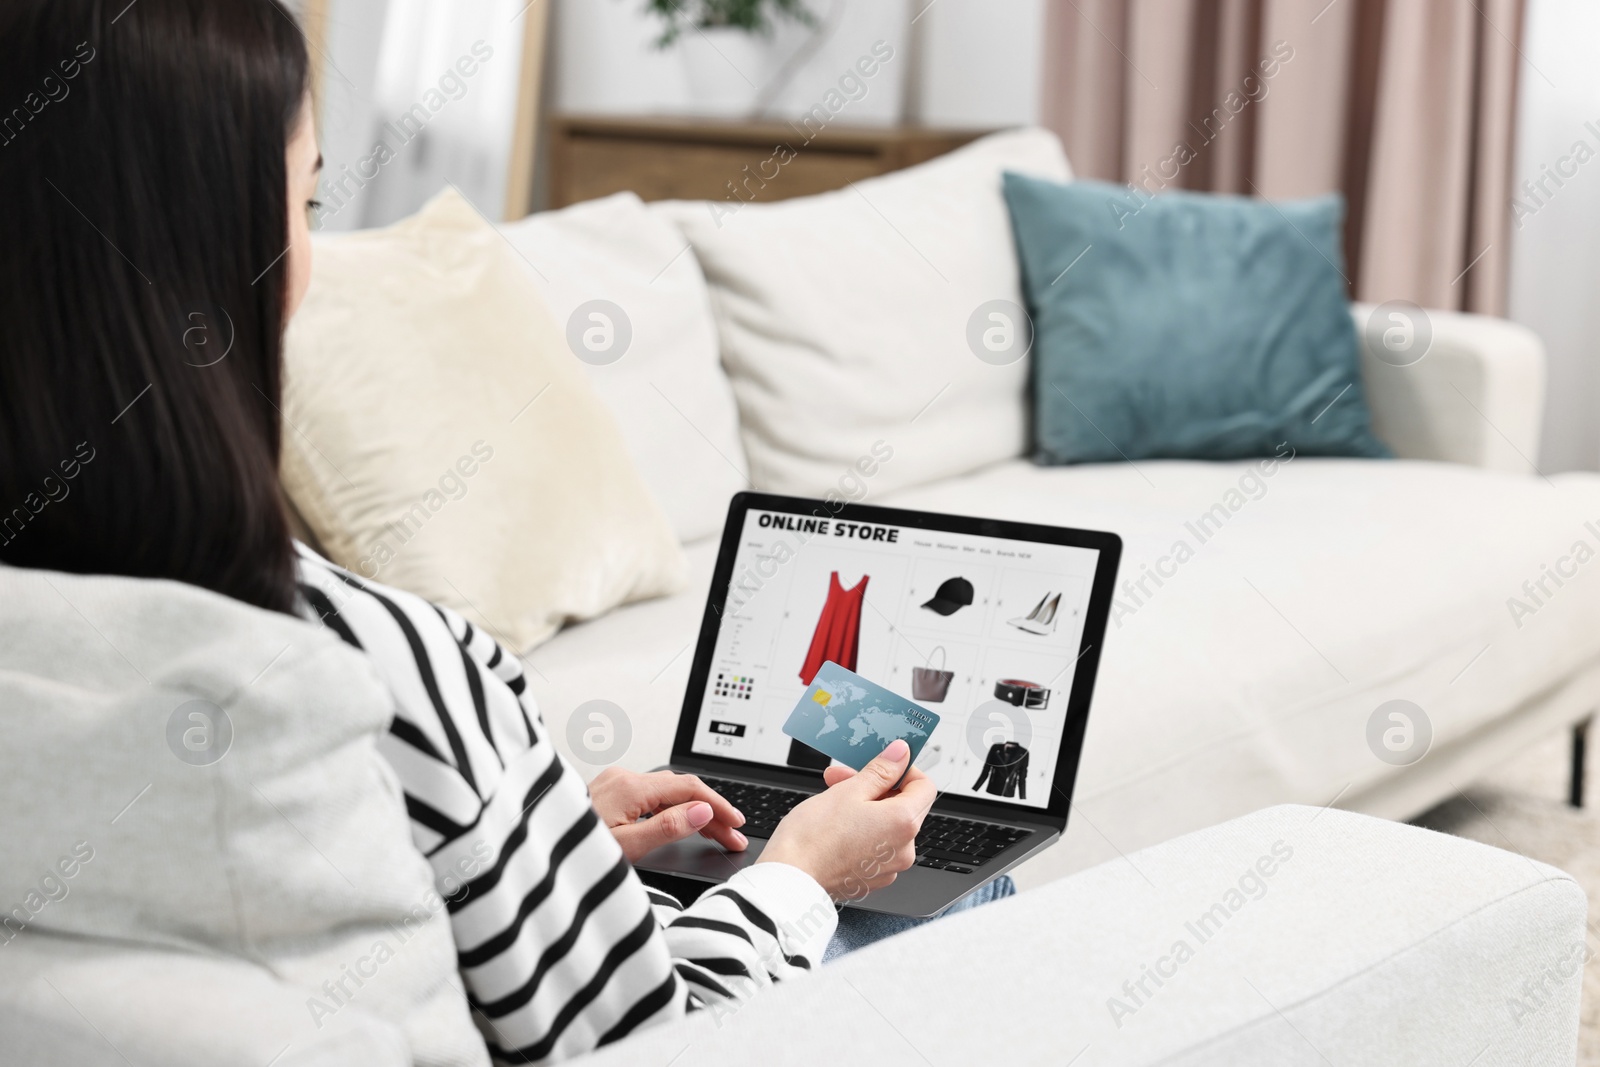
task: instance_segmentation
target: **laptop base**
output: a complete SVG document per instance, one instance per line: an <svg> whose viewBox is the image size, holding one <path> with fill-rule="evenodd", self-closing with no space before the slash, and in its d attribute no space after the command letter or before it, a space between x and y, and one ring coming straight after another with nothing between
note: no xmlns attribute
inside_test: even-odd
<svg viewBox="0 0 1600 1067"><path fill-rule="evenodd" d="M916 866L899 873L893 884L870 892L861 898L844 902L844 906L867 911L917 918L933 918L967 895L1015 867L1021 862L1059 839L1060 832L1052 826L1023 819L1011 820L991 819L998 824L1018 826L1033 832L1025 839L967 874ZM721 883L759 859L767 840L753 837L745 851L731 853L712 841L698 835L653 850L634 864L637 869L709 883ZM689 768L669 766L669 770L693 774Z"/></svg>

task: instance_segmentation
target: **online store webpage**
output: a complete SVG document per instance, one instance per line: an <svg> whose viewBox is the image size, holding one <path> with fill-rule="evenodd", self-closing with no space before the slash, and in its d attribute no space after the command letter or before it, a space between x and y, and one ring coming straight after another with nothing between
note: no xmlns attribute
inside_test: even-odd
<svg viewBox="0 0 1600 1067"><path fill-rule="evenodd" d="M693 743L693 752L781 766L820 769L830 761L782 733L784 723L823 662L831 660L937 713L941 718L916 762L942 792L1042 809L1048 805L1098 552L1090 549L755 510L746 515Z"/></svg>

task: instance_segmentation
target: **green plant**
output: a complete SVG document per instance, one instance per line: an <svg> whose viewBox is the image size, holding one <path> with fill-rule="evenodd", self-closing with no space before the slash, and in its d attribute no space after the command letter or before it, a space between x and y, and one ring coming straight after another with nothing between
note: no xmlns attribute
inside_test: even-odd
<svg viewBox="0 0 1600 1067"><path fill-rule="evenodd" d="M645 10L659 18L665 26L655 43L658 48L667 48L688 29L734 28L761 35L771 35L777 15L811 28L817 27L817 19L801 0L646 0Z"/></svg>

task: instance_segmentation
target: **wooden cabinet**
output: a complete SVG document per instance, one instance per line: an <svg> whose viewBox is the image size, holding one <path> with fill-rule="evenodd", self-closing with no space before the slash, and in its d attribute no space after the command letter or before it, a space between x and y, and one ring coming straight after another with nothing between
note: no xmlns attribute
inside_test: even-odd
<svg viewBox="0 0 1600 1067"><path fill-rule="evenodd" d="M769 201L833 190L853 181L909 166L952 150L990 131L933 129L910 127L810 127L798 121L749 123L700 119L567 116L552 117L549 143L551 207L558 207L630 189L645 200L678 199Z"/></svg>

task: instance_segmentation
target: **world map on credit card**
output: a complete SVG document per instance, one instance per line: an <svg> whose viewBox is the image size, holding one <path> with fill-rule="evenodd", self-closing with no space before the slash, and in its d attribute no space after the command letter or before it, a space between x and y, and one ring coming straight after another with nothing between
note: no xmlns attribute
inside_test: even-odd
<svg viewBox="0 0 1600 1067"><path fill-rule="evenodd" d="M940 716L830 661L823 664L784 725L783 733L859 771L896 739L907 740L913 761L938 724Z"/></svg>

